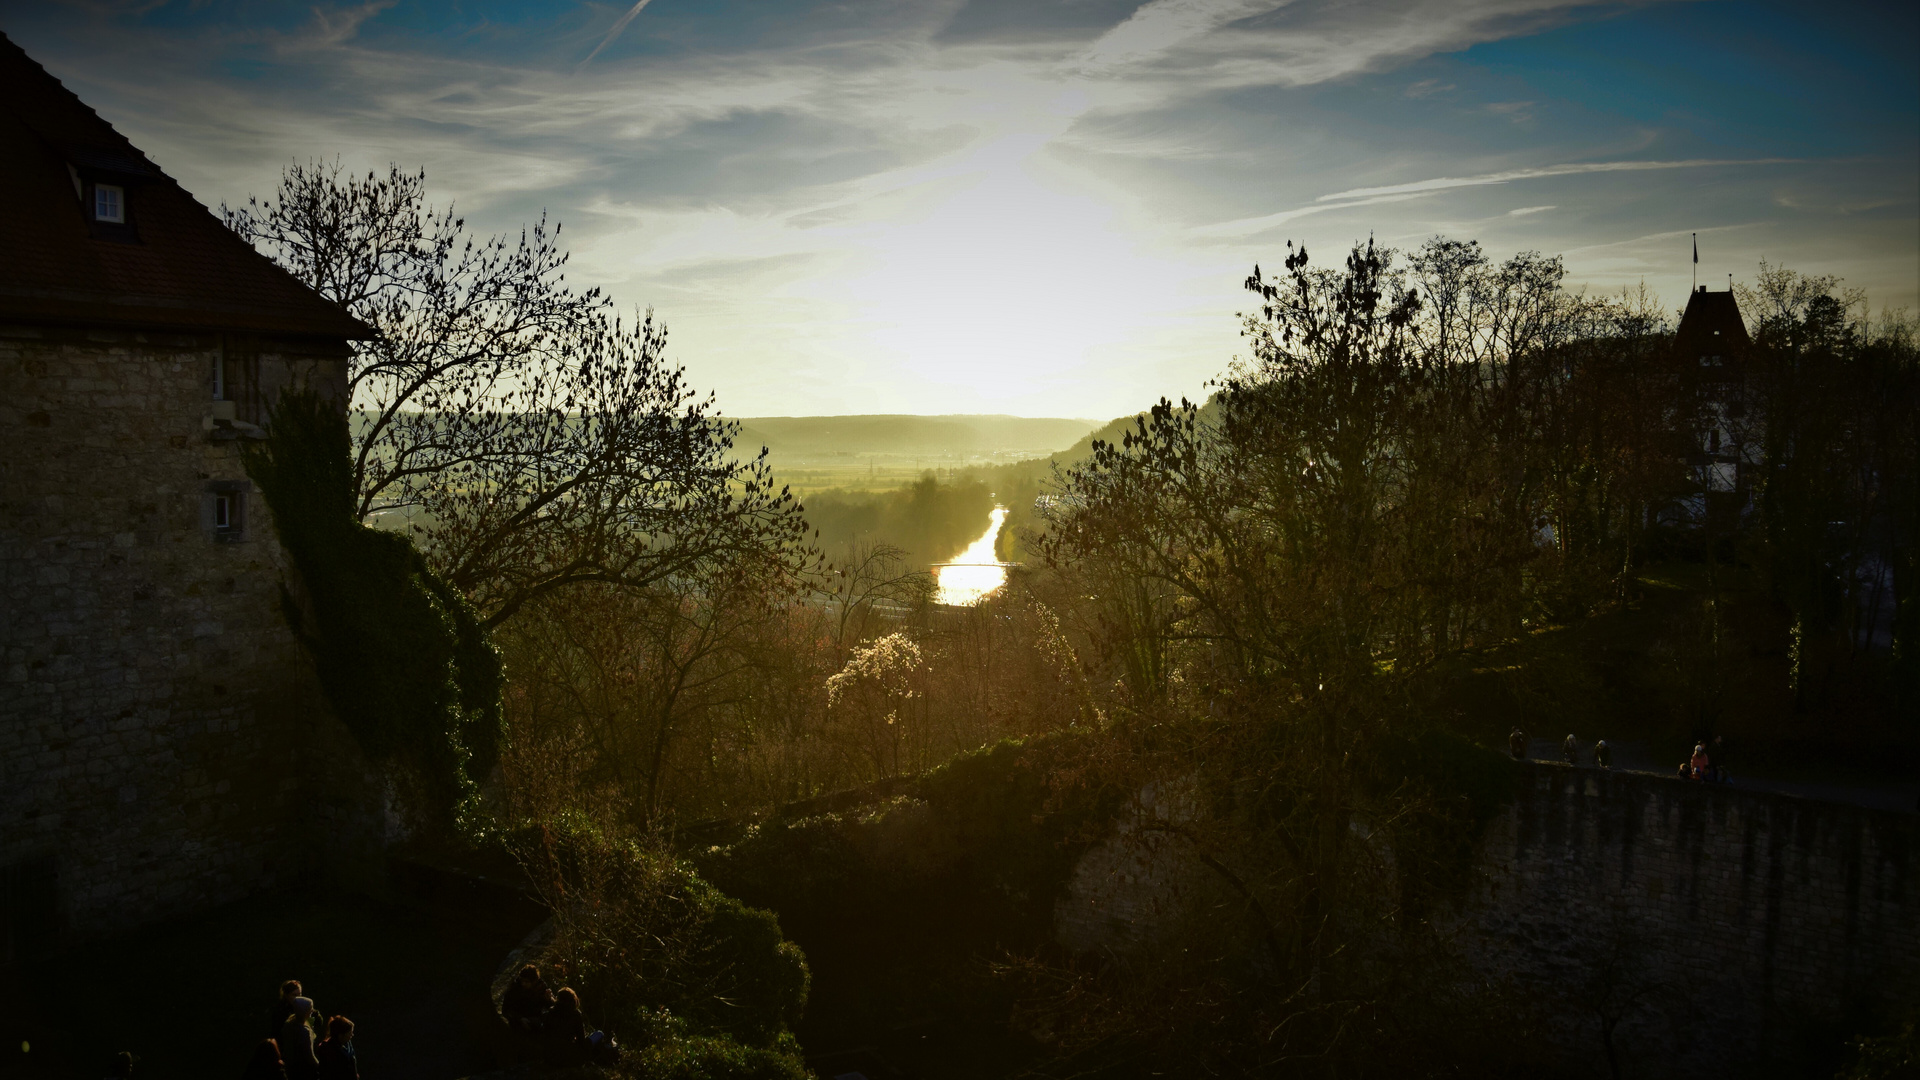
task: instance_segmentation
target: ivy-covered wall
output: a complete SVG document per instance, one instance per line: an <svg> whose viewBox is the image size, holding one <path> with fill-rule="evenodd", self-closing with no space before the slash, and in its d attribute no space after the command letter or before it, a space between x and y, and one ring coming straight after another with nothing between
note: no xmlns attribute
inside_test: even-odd
<svg viewBox="0 0 1920 1080"><path fill-rule="evenodd" d="M312 391L284 394L273 412L267 441L248 449L247 467L273 511L276 530L298 573L298 585L284 590L282 610L311 655L327 698L369 758L388 767L418 826L436 829L456 824L475 794L475 781L492 768L501 735L502 661L465 597L435 574L407 536L366 527L355 516L349 427L343 411Z"/></svg>

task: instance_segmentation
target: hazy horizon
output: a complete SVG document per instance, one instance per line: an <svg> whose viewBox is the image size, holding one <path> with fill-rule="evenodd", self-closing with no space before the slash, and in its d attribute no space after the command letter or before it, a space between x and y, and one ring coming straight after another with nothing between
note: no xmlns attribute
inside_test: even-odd
<svg viewBox="0 0 1920 1080"><path fill-rule="evenodd" d="M425 167L433 200L455 203L480 231L510 231L548 211L575 255L569 280L604 287L624 310L652 307L672 330L670 355L733 416L1001 414L1036 418L1124 416L1163 397L1199 397L1239 350L1240 284L1254 263L1278 264L1292 238L1328 264L1367 236L1406 249L1437 233L1480 240L1495 260L1524 249L1564 255L1572 286L1608 292L1645 281L1674 310L1692 283L1691 234L1699 235L1698 281L1722 288L1766 260L1864 287L1874 308L1920 305L1920 15L1899 4L1563 3L1550 0L1383 0L1360 4L1259 0L944 0L918 3L468 2L401 0L285 7L216 0L0 4L0 27L211 208L269 192L288 162L336 158L353 170Z"/></svg>

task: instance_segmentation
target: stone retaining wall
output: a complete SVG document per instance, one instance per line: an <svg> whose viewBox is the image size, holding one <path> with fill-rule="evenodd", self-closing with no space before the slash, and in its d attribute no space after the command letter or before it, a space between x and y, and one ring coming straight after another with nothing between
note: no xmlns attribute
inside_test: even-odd
<svg viewBox="0 0 1920 1080"><path fill-rule="evenodd" d="M1665 778L1536 763L1529 766L1518 800L1483 837L1474 890L1461 915L1462 947L1482 971L1507 980L1551 1017L1570 1070L1606 1075L1603 1020L1616 1020L1614 1046L1634 1075L1726 1075L1729 1067L1785 1066L1864 1017L1920 1002L1920 886L1915 859L1920 816Z"/></svg>
<svg viewBox="0 0 1920 1080"><path fill-rule="evenodd" d="M1440 922L1472 974L1526 1016L1515 1015L1515 1030L1538 1030L1567 1075L1609 1076L1606 1028L1624 1076L1792 1075L1854 1025L1920 1003L1920 816L1665 778L1532 762L1524 764L1518 797L1481 838L1467 894ZM1143 835L1122 823L1119 833L1084 856L1055 915L1056 939L1076 951L1137 954L1237 907L1181 842L1164 835Z"/></svg>

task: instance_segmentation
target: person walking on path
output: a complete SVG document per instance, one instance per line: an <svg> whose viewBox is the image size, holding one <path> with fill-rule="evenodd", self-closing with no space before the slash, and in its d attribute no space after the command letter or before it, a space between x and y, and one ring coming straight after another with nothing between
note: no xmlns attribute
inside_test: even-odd
<svg viewBox="0 0 1920 1080"><path fill-rule="evenodd" d="M1606 740L1602 739L1597 741L1593 749L1596 765L1602 770L1610 770L1611 764L1610 748Z"/></svg>
<svg viewBox="0 0 1920 1080"><path fill-rule="evenodd" d="M309 1024L313 1011L313 1002L304 996L294 999L294 1011L285 1022L277 1039L288 1080L318 1080L318 1060L315 1054L314 1034Z"/></svg>
<svg viewBox="0 0 1920 1080"><path fill-rule="evenodd" d="M1579 745L1574 734L1569 733L1563 743L1563 754L1568 765L1573 766L1579 766Z"/></svg>
<svg viewBox="0 0 1920 1080"><path fill-rule="evenodd" d="M359 1080L356 1057L352 1044L355 1026L351 1020L341 1015L336 1015L328 1021L328 1038L316 1050L319 1080Z"/></svg>
<svg viewBox="0 0 1920 1080"><path fill-rule="evenodd" d="M242 1075L242 1080L286 1080L286 1074L275 1039L262 1039L256 1047Z"/></svg>
<svg viewBox="0 0 1920 1080"><path fill-rule="evenodd" d="M1528 755L1527 739L1524 733L1517 727L1511 731L1509 738L1509 746L1510 754L1514 760L1525 760Z"/></svg>

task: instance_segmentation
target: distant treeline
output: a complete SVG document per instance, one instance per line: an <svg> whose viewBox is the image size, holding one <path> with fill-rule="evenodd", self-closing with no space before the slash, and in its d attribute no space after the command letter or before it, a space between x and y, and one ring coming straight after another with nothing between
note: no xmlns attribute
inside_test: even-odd
<svg viewBox="0 0 1920 1080"><path fill-rule="evenodd" d="M1073 441L1094 425L1089 420L960 414L944 416L872 415L743 418L736 445L744 451L767 445L774 456L815 457L832 454L925 455L928 459L1010 451L1041 452Z"/></svg>
<svg viewBox="0 0 1920 1080"><path fill-rule="evenodd" d="M1001 465L967 468L946 480L929 470L911 484L891 490L828 489L805 497L806 519L819 533L816 543L830 559L842 557L852 545L885 544L907 551L910 562L926 564L946 561L961 552L984 532L994 505L1005 506L1009 512L997 546L997 556L1006 561L1023 562L1029 553L1021 539L1022 530L1037 527L1036 505L1057 465L1063 468L1090 457L1094 440L1117 444L1139 419L1131 416L1114 419L1051 457Z"/></svg>
<svg viewBox="0 0 1920 1080"><path fill-rule="evenodd" d="M1000 465L966 468L946 480L929 470L909 485L890 490L829 489L806 496L806 520L820 532L816 542L831 560L845 555L852 545L885 544L907 551L910 562L928 564L949 560L978 538L988 525L990 512L997 504L1009 510L996 550L1002 560L1020 562L1029 556L1021 532L1038 526L1036 508L1056 465L1063 468L1090 457L1094 440L1117 444L1139 419L1132 415L1112 420L1050 457Z"/></svg>
<svg viewBox="0 0 1920 1080"><path fill-rule="evenodd" d="M929 472L910 485L890 491L852 491L837 489L815 493L805 499L805 518L818 533L815 542L831 561L841 559L854 545L885 544L905 550L909 562L923 565L946 561L962 551L986 530L997 494L984 479L972 474L945 483Z"/></svg>

